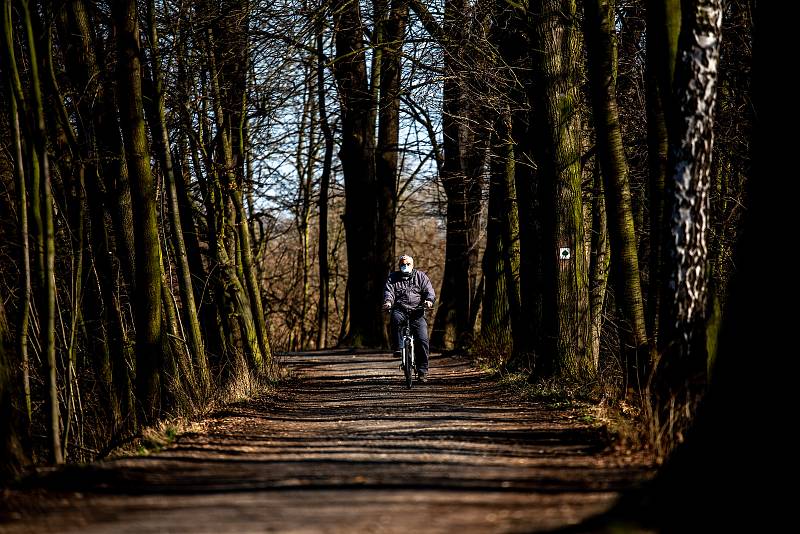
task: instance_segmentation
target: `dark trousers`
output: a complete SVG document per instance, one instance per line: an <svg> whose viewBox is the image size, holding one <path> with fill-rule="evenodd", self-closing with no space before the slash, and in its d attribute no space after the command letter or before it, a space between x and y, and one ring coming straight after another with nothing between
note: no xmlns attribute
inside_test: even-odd
<svg viewBox="0 0 800 534"><path fill-rule="evenodd" d="M414 338L415 352L415 361L418 371L427 372L429 363L429 343L427 325L423 310L410 312L410 319L409 323L411 334ZM409 313L398 308L393 308L391 315L391 326L395 349L399 351L402 343L402 334L401 325Z"/></svg>

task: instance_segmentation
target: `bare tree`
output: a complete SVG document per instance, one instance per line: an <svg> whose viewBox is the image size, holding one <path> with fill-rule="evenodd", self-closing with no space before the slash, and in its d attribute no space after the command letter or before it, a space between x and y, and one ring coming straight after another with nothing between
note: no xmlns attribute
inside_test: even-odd
<svg viewBox="0 0 800 534"><path fill-rule="evenodd" d="M136 260L136 374L137 396L142 423L152 423L160 414L160 374L163 366L161 300L162 283L161 274L162 269L156 210L155 186L150 165L149 148L145 128L142 94L141 68L142 63L136 2L129 0L115 5L115 20L117 25L118 75L119 102L122 130L125 141L126 158L130 176L134 216L137 222L135 226Z"/></svg>

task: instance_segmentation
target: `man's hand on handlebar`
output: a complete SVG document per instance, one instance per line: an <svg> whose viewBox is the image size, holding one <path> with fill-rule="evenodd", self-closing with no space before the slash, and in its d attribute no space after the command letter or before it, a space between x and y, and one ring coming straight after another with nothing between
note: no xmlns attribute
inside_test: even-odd
<svg viewBox="0 0 800 534"><path fill-rule="evenodd" d="M389 311L392 307L392 303L388 301L384 302L382 307L384 311Z"/></svg>
<svg viewBox="0 0 800 534"><path fill-rule="evenodd" d="M424 307L428 309L431 309L433 306L433 302L429 300L425 300L424 303Z"/></svg>

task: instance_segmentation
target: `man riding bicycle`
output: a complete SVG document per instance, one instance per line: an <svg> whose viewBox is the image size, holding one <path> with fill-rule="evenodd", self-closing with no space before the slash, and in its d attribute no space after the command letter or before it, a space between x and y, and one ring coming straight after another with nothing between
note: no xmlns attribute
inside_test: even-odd
<svg viewBox="0 0 800 534"><path fill-rule="evenodd" d="M408 255L402 255L399 259L399 270L390 273L385 286L383 306L385 310L391 310L391 327L395 350L395 355L399 355L399 348L402 343L402 334L400 326L407 317L411 331L420 349L416 362L417 371L420 381L425 382L428 371L429 349L429 341L424 311L419 307L432 308L435 299L435 295L432 284L428 276L422 271L414 269L414 262L412 257Z"/></svg>

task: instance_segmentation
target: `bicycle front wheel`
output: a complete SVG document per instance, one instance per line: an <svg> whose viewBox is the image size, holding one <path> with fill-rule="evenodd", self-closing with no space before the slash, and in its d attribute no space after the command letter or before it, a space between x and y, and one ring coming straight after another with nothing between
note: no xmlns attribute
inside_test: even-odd
<svg viewBox="0 0 800 534"><path fill-rule="evenodd" d="M403 365L406 384L406 387L410 389L412 386L413 377L412 360L410 352L407 348L403 352Z"/></svg>

